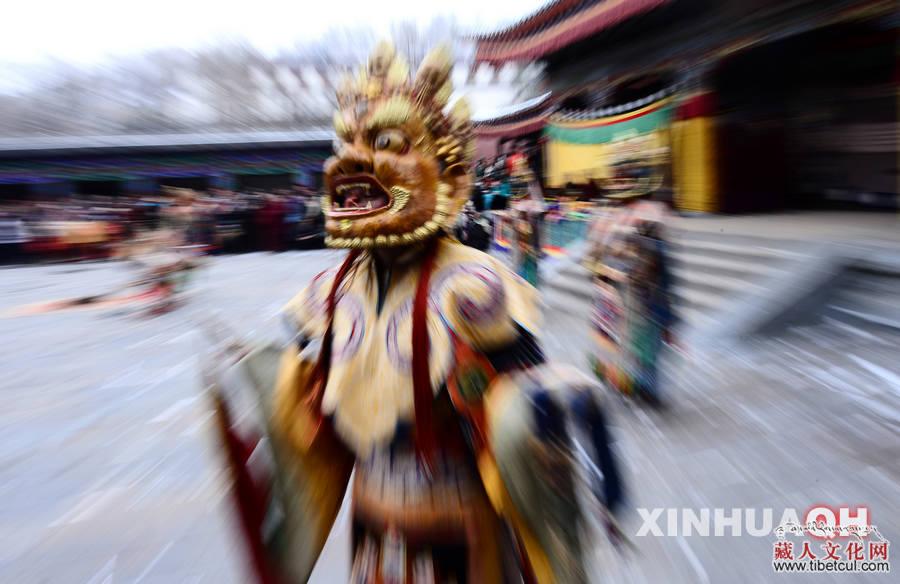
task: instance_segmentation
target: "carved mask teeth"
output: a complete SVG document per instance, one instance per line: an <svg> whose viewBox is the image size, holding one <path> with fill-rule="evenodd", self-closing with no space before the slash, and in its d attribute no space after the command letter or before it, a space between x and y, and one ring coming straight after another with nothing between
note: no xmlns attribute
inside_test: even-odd
<svg viewBox="0 0 900 584"><path fill-rule="evenodd" d="M411 194L409 190L398 186L393 186L390 190L392 201L389 213L394 214L399 213L407 204Z"/></svg>
<svg viewBox="0 0 900 584"><path fill-rule="evenodd" d="M334 194L331 198L330 208L332 212L342 215L351 216L357 214L361 215L374 212L389 207L391 203L391 196L379 186L370 181L360 181L349 183L339 184L334 187Z"/></svg>

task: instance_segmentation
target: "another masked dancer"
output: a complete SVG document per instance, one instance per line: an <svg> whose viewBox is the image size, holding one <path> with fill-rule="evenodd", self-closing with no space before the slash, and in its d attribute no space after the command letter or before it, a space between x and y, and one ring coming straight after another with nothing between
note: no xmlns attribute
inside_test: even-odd
<svg viewBox="0 0 900 584"><path fill-rule="evenodd" d="M660 403L659 378L659 357L664 343L670 339L675 321L671 305L670 290L671 284L664 226L666 211L664 204L650 200L647 193L623 193L608 197L611 204L592 227L589 251L585 262L594 275L594 302L592 319L595 341L595 352L591 357L594 370L601 379L627 395L635 395L655 404Z"/></svg>
<svg viewBox="0 0 900 584"><path fill-rule="evenodd" d="M525 186L525 191L520 199L515 202L516 216L515 225L517 238L516 270L519 275L535 287L539 285L539 265L543 254L541 233L544 214L546 210L546 204L540 184L528 166L527 162L523 155L519 154L515 159L515 179Z"/></svg>
<svg viewBox="0 0 900 584"><path fill-rule="evenodd" d="M445 49L429 53L412 81L406 64L382 43L359 75L341 86L334 123L339 143L325 168L327 244L350 251L340 266L319 274L287 308L295 342L281 354L277 380L268 375L274 348L232 355L258 393L264 416L256 429L229 398L225 380L215 392L244 530L259 578L266 582L306 582L339 510L346 488L352 489L352 582L587 582L586 554L590 549L581 486L614 509L621 499L621 487L597 393L599 386L569 370L548 364L538 342L539 309L536 291L497 260L446 235L469 196L473 135L465 101L445 110L451 93L451 57ZM594 464L577 464L588 452Z"/></svg>
<svg viewBox="0 0 900 584"><path fill-rule="evenodd" d="M516 260L516 273L534 287L538 285L540 250L536 243L538 239L538 226L527 210L521 209L516 212L515 224L517 249Z"/></svg>

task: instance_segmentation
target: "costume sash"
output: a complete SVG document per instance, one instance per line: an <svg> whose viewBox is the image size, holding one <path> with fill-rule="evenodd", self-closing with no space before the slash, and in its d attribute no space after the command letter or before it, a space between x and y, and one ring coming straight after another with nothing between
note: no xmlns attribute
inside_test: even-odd
<svg viewBox="0 0 900 584"><path fill-rule="evenodd" d="M412 370L414 397L415 429L415 443L417 454L427 467L432 463L436 447L436 442L433 425L433 394L429 366L430 347L427 326L427 315L429 300L429 289L430 279L434 269L438 246L438 238L434 238L428 245L417 285L412 312Z"/></svg>

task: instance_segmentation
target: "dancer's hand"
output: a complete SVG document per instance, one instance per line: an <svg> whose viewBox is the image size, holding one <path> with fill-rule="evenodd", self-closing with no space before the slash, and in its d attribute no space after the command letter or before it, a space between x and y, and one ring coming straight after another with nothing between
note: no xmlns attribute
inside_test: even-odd
<svg viewBox="0 0 900 584"><path fill-rule="evenodd" d="M663 331L663 340L664 342L677 350L682 351L683 349L680 340L677 336L672 329L668 328Z"/></svg>
<svg viewBox="0 0 900 584"><path fill-rule="evenodd" d="M602 520L605 531L613 547L618 551L622 552L627 549L634 550L638 550L634 543L630 540L613 515L607 510Z"/></svg>

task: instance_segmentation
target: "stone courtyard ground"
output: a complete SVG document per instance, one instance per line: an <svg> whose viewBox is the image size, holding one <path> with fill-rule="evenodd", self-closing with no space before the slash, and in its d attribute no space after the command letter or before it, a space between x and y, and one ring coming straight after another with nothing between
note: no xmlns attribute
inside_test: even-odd
<svg viewBox="0 0 900 584"><path fill-rule="evenodd" d="M0 583L237 583L246 581L235 546L215 452L210 410L199 389L197 358L201 345L195 323L212 309L244 334L262 338L281 334L277 311L315 272L338 262L341 252L321 251L217 257L198 277L186 307L151 319L130 308L77 310L0 320ZM630 494L622 525L633 535L641 524L636 508L773 508L776 521L787 506L803 511L815 503L868 505L871 520L889 541L900 541L900 384L900 332L828 319L739 345L668 354L667 409L657 413L610 395L608 403ZM772 537L737 537L632 537L635 548L620 555L599 539L592 563L592 582L772 582ZM109 262L0 269L0 312L25 304L104 292L133 277L126 265ZM555 357L583 367L588 346L586 315L554 305L547 315L546 348ZM347 516L344 512L312 582L346 582ZM833 581L891 581L891 576L845 575ZM827 575L781 576L785 581L831 581Z"/></svg>

